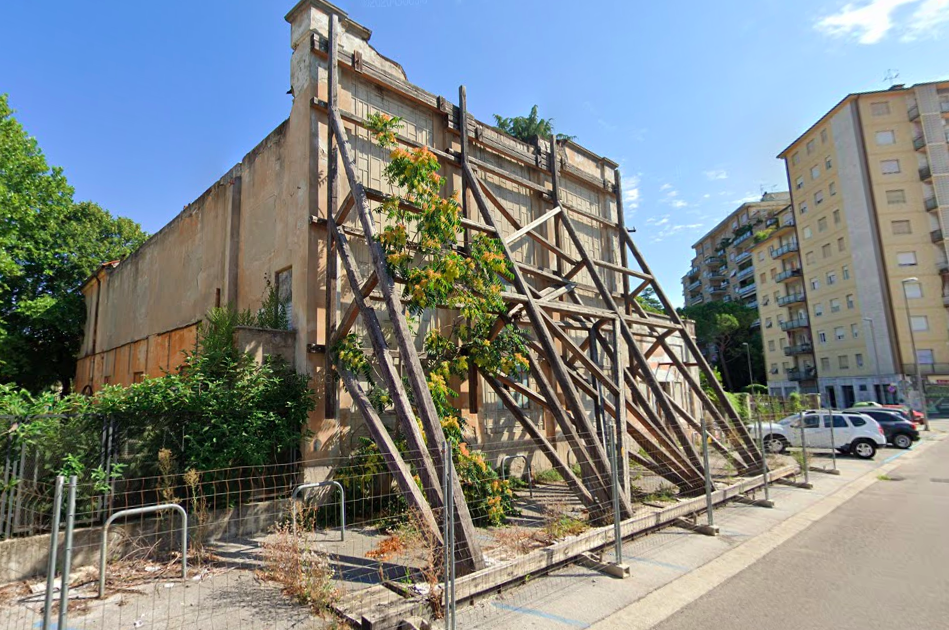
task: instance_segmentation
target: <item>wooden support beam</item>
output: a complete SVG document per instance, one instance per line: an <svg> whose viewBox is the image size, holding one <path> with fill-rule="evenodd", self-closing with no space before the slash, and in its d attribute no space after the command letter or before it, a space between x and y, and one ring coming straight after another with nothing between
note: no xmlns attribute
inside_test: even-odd
<svg viewBox="0 0 949 630"><path fill-rule="evenodd" d="M332 229L341 261L354 295L353 299L363 319L372 348L379 365L380 372L388 388L399 424L403 432L410 451L415 454L415 465L430 505L434 510L443 508L442 484L432 461L427 455L425 440L419 428L411 402L400 375L391 357L382 328L374 310L367 305L362 290L366 283L361 278L346 236L334 223Z"/></svg>
<svg viewBox="0 0 949 630"><path fill-rule="evenodd" d="M649 366L648 361L640 350L632 332L589 256L568 214L564 213L561 221L575 248L587 267L587 271L600 291L600 296L607 306L619 319L621 332L627 343L634 362L645 383L652 393L667 420L666 427L676 434L685 455L696 470L704 470L697 454L685 435L680 424L676 421L674 411L669 403L669 397L662 389Z"/></svg>
<svg viewBox="0 0 949 630"><path fill-rule="evenodd" d="M338 172L338 158L332 130L327 128L328 157L327 162L327 206L326 217L328 226L325 243L326 256L325 263L326 274L324 343L328 349L336 336L337 320L337 294L338 272L336 247L333 235L339 191ZM339 17L334 14L330 17L329 30L328 97L331 107L336 107L338 100L338 49ZM324 414L326 418L336 419L338 410L338 387L334 378L326 378L324 385ZM329 364L329 353L324 356L327 363L326 374L330 375Z"/></svg>
<svg viewBox="0 0 949 630"><path fill-rule="evenodd" d="M373 440L379 450L409 507L419 515L422 522L441 546L442 542L441 527L414 478L411 470L404 460L369 399L356 379L348 370L340 370L339 373L347 390L358 407Z"/></svg>
<svg viewBox="0 0 949 630"><path fill-rule="evenodd" d="M599 478L604 492L608 487L608 462L604 449L597 439L584 408L560 358L558 351L545 326L540 308L535 300L530 296L529 287L520 270L514 265L512 283L524 300L526 311L544 351L545 357L563 393L574 421L583 429L580 436L591 455L591 463L595 468L588 473ZM475 175L468 164L462 162L462 167L485 223L497 229L495 222L482 191L481 182ZM555 410L559 406L553 388L542 388L551 406ZM621 512L630 514L632 509L627 497L621 497ZM506 258L513 261L514 257L508 245L502 241L501 244ZM605 498L609 502L609 492Z"/></svg>
<svg viewBox="0 0 949 630"><path fill-rule="evenodd" d="M427 446L437 472L441 472L445 466L455 467L450 458L446 461L443 450L445 439L439 416L433 402L411 333L406 322L401 302L394 283L386 265L384 253L375 237L375 228L364 188L357 175L356 166L346 132L338 111L330 110L330 120L339 148L341 158L362 227L387 309L403 366L413 391L416 408L428 438ZM456 519L455 530L460 549L459 569L465 573L484 567L484 559L471 516L457 475L453 474Z"/></svg>
<svg viewBox="0 0 949 630"><path fill-rule="evenodd" d="M463 228L467 230L473 230L493 235L497 233L491 228L481 223L463 217L460 222ZM382 202L386 201L392 197L377 190L366 188L366 194L369 199L373 201ZM399 208L415 213L419 213L422 209L400 200Z"/></svg>
<svg viewBox="0 0 949 630"><path fill-rule="evenodd" d="M487 183L474 176L474 178L477 182L478 188L489 201L494 205L504 218L517 230L523 227L520 223L504 205L491 189ZM568 264L575 264L575 261L563 250L558 246L552 243L544 237L536 232L531 231L526 234L539 245L555 254L559 259L562 258L570 262ZM471 186L473 190L475 186Z"/></svg>
<svg viewBox="0 0 949 630"><path fill-rule="evenodd" d="M354 299L347 309L342 318L326 349L330 351L340 339L348 334L354 324L360 313L360 301ZM359 294L364 298L368 297L378 282L375 272L371 272L360 287Z"/></svg>
<svg viewBox="0 0 949 630"><path fill-rule="evenodd" d="M694 357L721 404L725 409L730 421L729 428L737 434L741 442L740 450L742 454L742 458L752 466L757 467L762 467L762 456L750 433L742 422L736 411L728 401L724 391L694 340L688 334L684 334L683 338L690 352ZM659 284L655 283L653 287L657 297L660 301L672 321L684 328L684 324ZM646 273L653 276L648 265L628 233L624 231L620 233L621 238L635 258L639 267ZM700 387L696 392L711 411L716 409L714 405L708 398Z"/></svg>
<svg viewBox="0 0 949 630"><path fill-rule="evenodd" d="M614 171L614 179L615 201L617 212L617 224L620 232L626 233L624 203L622 189L622 180L619 168ZM630 289L630 280L628 276L622 276L625 311L626 316L631 315L631 306L628 299L634 299L635 295L631 296ZM622 245L622 237L620 237L620 262L623 268L629 268L627 248ZM640 290L648 283L644 282L641 286Z"/></svg>
<svg viewBox="0 0 949 630"><path fill-rule="evenodd" d="M544 224L551 218L557 215L561 210L558 206L543 215L533 220L509 236L505 239L506 243L510 245L536 228Z"/></svg>
<svg viewBox="0 0 949 630"><path fill-rule="evenodd" d="M533 425L501 383L489 375L482 373L486 381L490 385L506 408L533 440L538 448L548 459L553 467L561 476L572 491L588 510L594 511L595 506L593 497L572 470L560 457L556 450L538 428Z"/></svg>

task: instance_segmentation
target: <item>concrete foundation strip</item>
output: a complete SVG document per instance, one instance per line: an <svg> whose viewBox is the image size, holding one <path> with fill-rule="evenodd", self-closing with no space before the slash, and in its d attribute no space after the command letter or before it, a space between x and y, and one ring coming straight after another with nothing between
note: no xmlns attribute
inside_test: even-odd
<svg viewBox="0 0 949 630"><path fill-rule="evenodd" d="M456 602L462 602L490 592L495 592L503 586L517 582L529 575L534 576L548 572L559 566L575 560L582 555L606 546L613 542L613 525L606 525L586 532L572 539L537 550L509 563L493 566L456 579ZM673 524L676 520L704 511L706 504L705 494L668 507L660 511L635 516L621 522L622 538L627 538ZM423 602L417 598L398 602L386 610L362 617L362 627L367 630L396 628L401 620L408 615L416 614ZM712 492L713 505L723 504L762 486L765 478L760 475ZM800 474L800 468L796 464L770 471L768 477L770 482Z"/></svg>

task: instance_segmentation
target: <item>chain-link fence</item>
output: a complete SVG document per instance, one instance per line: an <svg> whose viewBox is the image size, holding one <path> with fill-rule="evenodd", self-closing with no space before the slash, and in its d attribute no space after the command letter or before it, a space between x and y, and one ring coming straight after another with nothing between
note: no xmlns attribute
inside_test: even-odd
<svg viewBox="0 0 949 630"><path fill-rule="evenodd" d="M45 461L41 450L10 442L3 497L5 542L0 543L0 628L194 628L316 628L342 622L357 626L392 627L407 616L441 619L456 606L574 562L593 563L609 574L623 574L621 540L673 523L714 525L710 507L762 485L760 474L740 473L733 458L733 437L705 423L685 434L697 455L706 483L685 489L669 482L682 464L643 465L646 450L626 434L620 444L609 418L596 435L578 435L591 448L600 444L611 462L610 475L598 476L568 460L568 470L558 471L528 441L515 449L498 441L479 450L466 444L455 445L454 468L440 473L456 475L475 527L473 540L462 545L459 517L436 504L428 515L409 508L406 496L389 471L378 449L368 440L345 457L319 461L321 467L308 469L296 462L217 470L183 470L166 456L154 456L154 474L138 476L80 474L72 486L68 477L57 476L64 462ZM109 456L116 462L142 461L134 446L118 443ZM790 458L769 457L771 475L789 475ZM602 493L612 499L591 509L580 492ZM403 459L413 470L422 465L422 456L402 448ZM450 597L445 598L446 568L454 566L456 578L448 580ZM453 482L441 487L450 507ZM315 472L329 470L328 485ZM67 617L57 626L61 609Z"/></svg>

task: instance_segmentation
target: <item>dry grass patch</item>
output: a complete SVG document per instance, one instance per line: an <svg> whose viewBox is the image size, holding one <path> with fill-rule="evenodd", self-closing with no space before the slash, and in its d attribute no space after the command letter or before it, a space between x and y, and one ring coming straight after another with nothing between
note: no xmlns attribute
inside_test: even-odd
<svg viewBox="0 0 949 630"><path fill-rule="evenodd" d="M334 582L334 572L327 554L308 541L305 534L297 533L290 524L282 524L275 527L273 534L261 543L261 555L264 568L257 573L260 578L279 584L283 593L297 602L308 605L316 614L322 616L331 610L341 597L341 592Z"/></svg>

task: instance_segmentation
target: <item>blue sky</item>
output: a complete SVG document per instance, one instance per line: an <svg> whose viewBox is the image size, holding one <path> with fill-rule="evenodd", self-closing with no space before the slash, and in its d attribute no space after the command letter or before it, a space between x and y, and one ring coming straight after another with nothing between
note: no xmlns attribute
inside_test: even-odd
<svg viewBox="0 0 949 630"><path fill-rule="evenodd" d="M759 197L762 190L786 190L784 170L774 156L848 92L885 88L888 69L899 70L899 82L914 83L947 77L949 0L737 0L661 2L537 2L521 0L340 0L338 4L373 32L372 44L404 66L411 82L456 101L458 84L467 84L469 107L480 119L525 114L535 102L560 132L576 135L581 144L622 164L630 225L637 227L637 240L673 301L681 303L680 277L688 269L691 243L744 200ZM38 139L50 162L63 167L79 199L93 199L114 213L135 218L151 233L158 230L284 119L289 111L289 32L283 18L292 0L119 3L19 2L7 3L0 25L0 92L7 92L20 120Z"/></svg>

